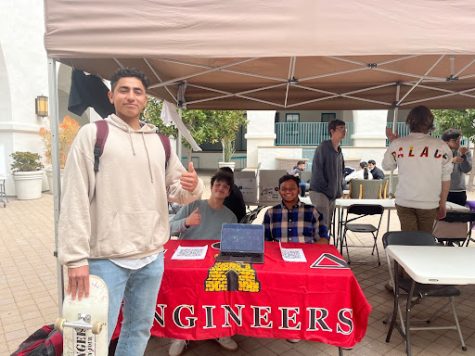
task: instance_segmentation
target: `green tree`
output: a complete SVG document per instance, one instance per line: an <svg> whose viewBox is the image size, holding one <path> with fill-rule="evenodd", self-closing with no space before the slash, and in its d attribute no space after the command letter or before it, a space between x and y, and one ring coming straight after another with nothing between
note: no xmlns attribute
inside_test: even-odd
<svg viewBox="0 0 475 356"><path fill-rule="evenodd" d="M216 123L213 126L215 129L214 135L221 141L223 152L223 158L224 162L230 162L235 151L235 142L237 133L242 126L247 125L247 120L243 111L233 110L235 111L230 110L226 111L209 111L208 113L211 120Z"/></svg>
<svg viewBox="0 0 475 356"><path fill-rule="evenodd" d="M181 110L182 120L189 130L192 136L198 144L209 143L216 143L221 142L223 147L223 158L230 160L235 150L235 143L236 135L242 125L246 125L247 121L243 111L189 110ZM152 123L157 126L162 133L177 138L178 133L176 127L172 126L166 126L160 118L162 102L156 98L150 97L148 103L143 115L145 121ZM188 159L191 159L191 147L184 139L182 143L189 149Z"/></svg>
<svg viewBox="0 0 475 356"><path fill-rule="evenodd" d="M456 110L452 109L442 109L440 110L432 110L435 119L436 133L440 135L446 130L450 128L453 128L461 130L462 134L470 140L470 142L475 143L475 109L460 109ZM470 174L467 190L472 190L475 176L475 171L473 168ZM472 149L472 157L475 156L475 145Z"/></svg>

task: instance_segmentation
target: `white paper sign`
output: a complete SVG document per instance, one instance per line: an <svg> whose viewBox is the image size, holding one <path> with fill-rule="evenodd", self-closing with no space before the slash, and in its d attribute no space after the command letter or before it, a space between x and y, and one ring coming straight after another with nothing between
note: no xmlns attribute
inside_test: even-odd
<svg viewBox="0 0 475 356"><path fill-rule="evenodd" d="M172 257L172 259L177 260L201 260L205 258L207 252L208 246L209 245L204 245L206 246L178 246L178 247Z"/></svg>
<svg viewBox="0 0 475 356"><path fill-rule="evenodd" d="M307 261L302 248L286 248L280 247L282 257L284 261L289 262L305 262Z"/></svg>

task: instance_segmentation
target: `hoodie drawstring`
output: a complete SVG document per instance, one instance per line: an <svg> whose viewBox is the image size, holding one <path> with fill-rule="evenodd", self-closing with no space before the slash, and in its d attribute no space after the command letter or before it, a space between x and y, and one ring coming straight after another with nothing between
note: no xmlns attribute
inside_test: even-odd
<svg viewBox="0 0 475 356"><path fill-rule="evenodd" d="M144 132L142 132L142 140L145 148L148 164L149 172L151 180L152 185L154 182L152 170L149 153L144 136Z"/></svg>
<svg viewBox="0 0 475 356"><path fill-rule="evenodd" d="M133 155L134 156L136 156L135 148L134 147L133 140L131 135L131 131L129 127L128 128L127 133L128 131L129 140L131 147Z"/></svg>

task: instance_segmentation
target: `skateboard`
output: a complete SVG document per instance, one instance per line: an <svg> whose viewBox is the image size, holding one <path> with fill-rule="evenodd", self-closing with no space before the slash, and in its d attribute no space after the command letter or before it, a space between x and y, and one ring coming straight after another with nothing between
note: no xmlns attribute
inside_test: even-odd
<svg viewBox="0 0 475 356"><path fill-rule="evenodd" d="M70 295L66 296L63 302L62 317L56 320L55 326L63 335L63 355L68 356L77 356L81 355L90 356L99 356L108 355L108 328L107 326L109 302L108 290L104 281L96 275L90 275L89 280L90 285L89 292L89 296L86 298L72 300Z"/></svg>

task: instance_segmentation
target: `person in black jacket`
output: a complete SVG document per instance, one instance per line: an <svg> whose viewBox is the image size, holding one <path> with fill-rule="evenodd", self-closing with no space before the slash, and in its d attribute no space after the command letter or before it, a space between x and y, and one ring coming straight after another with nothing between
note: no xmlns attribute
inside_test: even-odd
<svg viewBox="0 0 475 356"><path fill-rule="evenodd" d="M376 168L376 164L375 160L371 160L373 159L369 160L368 161L368 167L373 177L373 179L377 179L382 180L385 178L385 175L383 171L377 167Z"/></svg>
<svg viewBox="0 0 475 356"><path fill-rule="evenodd" d="M242 193L235 183L232 185L230 195L224 200L224 205L232 211L236 216L239 223L246 214L246 208ZM227 167L223 167L219 170L233 174L232 168Z"/></svg>

